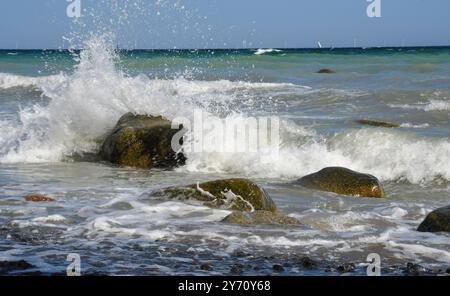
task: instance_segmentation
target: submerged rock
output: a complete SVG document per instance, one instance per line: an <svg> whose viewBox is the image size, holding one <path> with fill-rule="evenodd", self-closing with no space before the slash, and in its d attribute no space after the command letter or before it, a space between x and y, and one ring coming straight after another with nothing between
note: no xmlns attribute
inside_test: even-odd
<svg viewBox="0 0 450 296"><path fill-rule="evenodd" d="M213 269L214 268L210 265L205 263L206 264L202 264L200 267L201 270L206 271L212 271Z"/></svg>
<svg viewBox="0 0 450 296"><path fill-rule="evenodd" d="M19 260L21 261L0 261L0 275L9 274L7 273L18 271L26 270L34 267L33 265L23 260Z"/></svg>
<svg viewBox="0 0 450 296"><path fill-rule="evenodd" d="M241 274L243 271L243 267L245 267L241 264L237 264L233 265L230 269L230 273L233 274Z"/></svg>
<svg viewBox="0 0 450 296"><path fill-rule="evenodd" d="M249 212L260 211L277 212L277 208L275 204L268 194L255 183L246 179L226 179L224 180L218 180L175 188L168 188L152 194L159 196L166 196L170 198L189 199L193 199L201 201L206 205L215 208L220 208L232 210Z"/></svg>
<svg viewBox="0 0 450 296"><path fill-rule="evenodd" d="M345 263L337 267L337 271L341 273L350 273L355 271L356 267L354 263Z"/></svg>
<svg viewBox="0 0 450 296"><path fill-rule="evenodd" d="M32 195L28 196L26 196L24 197L25 201L32 202L52 202L56 201L52 198L44 196Z"/></svg>
<svg viewBox="0 0 450 296"><path fill-rule="evenodd" d="M382 121L370 120L355 120L355 122L363 125L367 125L380 127L393 128L399 128L400 126L399 124L387 122Z"/></svg>
<svg viewBox="0 0 450 296"><path fill-rule="evenodd" d="M332 192L340 194L362 197L370 197L381 198L385 196L381 185L378 179L372 175L359 173L343 167L330 167L322 169L321 171L306 176L298 180L299 184L305 187L318 190Z"/></svg>
<svg viewBox="0 0 450 296"><path fill-rule="evenodd" d="M312 269L317 268L319 264L315 261L312 259L308 257L303 257L299 259L298 262L299 263L305 268L308 269Z"/></svg>
<svg viewBox="0 0 450 296"><path fill-rule="evenodd" d="M222 222L240 224L248 225L253 224L264 224L285 225L296 225L300 224L300 221L296 219L279 213L275 213L266 211L256 211L251 213L239 212L234 212L222 220Z"/></svg>
<svg viewBox="0 0 450 296"><path fill-rule="evenodd" d="M280 273L285 271L285 269L282 265L278 264L274 264L272 268L273 268L274 271Z"/></svg>
<svg viewBox="0 0 450 296"><path fill-rule="evenodd" d="M324 74L333 74L337 73L336 71L331 69L325 68L324 69L320 69L317 73Z"/></svg>
<svg viewBox="0 0 450 296"><path fill-rule="evenodd" d="M419 226L417 230L421 232L450 232L450 206L440 208L430 213L425 219Z"/></svg>
<svg viewBox="0 0 450 296"><path fill-rule="evenodd" d="M422 274L430 272L429 270L422 266L421 265L410 262L408 262L404 271L404 273L415 276L423 275Z"/></svg>
<svg viewBox="0 0 450 296"><path fill-rule="evenodd" d="M119 165L146 168L160 167L161 168L168 168L183 165L186 159L182 153L177 153L172 150L171 143L173 136L181 129L172 129L170 121L160 116L156 117L147 115L137 115L128 113L121 117L114 129L106 138L101 148L100 157L104 160Z"/></svg>

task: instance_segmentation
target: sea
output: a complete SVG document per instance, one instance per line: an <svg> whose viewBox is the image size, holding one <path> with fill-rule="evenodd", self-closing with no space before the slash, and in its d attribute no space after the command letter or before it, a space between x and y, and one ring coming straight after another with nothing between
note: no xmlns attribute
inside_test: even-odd
<svg viewBox="0 0 450 296"><path fill-rule="evenodd" d="M407 275L413 263L426 273L442 274L450 267L450 237L448 233L425 233L417 231L417 227L431 210L450 205L450 47L279 49L120 50L103 38L91 38L81 50L0 50L0 261L25 261L33 265L29 269L8 271L12 276L28 273L47 275L66 273L69 254L79 254L82 275L220 275L237 273L243 275L366 275L369 254L379 254L382 275ZM192 118L194 109L228 120L274 116L280 120L280 145L278 153L261 158L253 152L187 152L186 165L170 170L121 167L100 161L96 156L105 137L126 112L161 116L170 120L179 117ZM211 209L198 202L171 200L155 196L151 193L163 188L236 177L248 178L266 190L282 212L299 220L301 225L238 225L221 222L231 211L225 209ZM340 166L376 176L384 187L386 198L380 199L346 196L304 188L296 183L299 178L331 166ZM363 119L396 122L401 127L391 128L361 125L355 121ZM23 199L29 195L42 195L52 197L56 202L33 203ZM317 74L321 68L334 69L336 74Z"/></svg>

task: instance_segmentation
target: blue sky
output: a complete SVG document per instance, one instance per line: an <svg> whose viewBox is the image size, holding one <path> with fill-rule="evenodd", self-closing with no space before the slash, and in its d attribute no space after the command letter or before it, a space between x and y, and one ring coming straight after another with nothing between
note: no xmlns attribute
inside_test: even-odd
<svg viewBox="0 0 450 296"><path fill-rule="evenodd" d="M353 46L355 38L357 46L381 46L450 45L450 0L382 0L382 18L370 18L366 16L367 0L208 0L81 0L82 18L76 22L66 15L67 0L2 0L0 4L0 48L58 48L70 46L64 38L75 32L81 37L88 31L115 31L120 46L130 48L162 48L283 47L315 47L318 40L325 46L332 45L336 47Z"/></svg>

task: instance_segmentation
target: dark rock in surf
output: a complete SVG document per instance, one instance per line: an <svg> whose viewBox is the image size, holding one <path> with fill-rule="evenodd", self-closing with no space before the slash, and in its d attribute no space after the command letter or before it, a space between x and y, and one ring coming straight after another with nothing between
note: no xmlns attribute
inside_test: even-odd
<svg viewBox="0 0 450 296"><path fill-rule="evenodd" d="M344 264L337 267L337 271L341 273L350 273L355 271L356 267L354 263L344 263Z"/></svg>
<svg viewBox="0 0 450 296"><path fill-rule="evenodd" d="M34 267L33 265L23 260L19 260L21 261L0 261L0 275L5 275L12 272L21 271L29 269Z"/></svg>
<svg viewBox="0 0 450 296"><path fill-rule="evenodd" d="M425 273L429 273L430 271L424 267L418 264L412 263L413 262L408 262L404 271L406 274L415 276L422 275Z"/></svg>
<svg viewBox="0 0 450 296"><path fill-rule="evenodd" d="M322 74L333 74L337 73L336 71L331 69L325 68L324 69L320 69L317 73Z"/></svg>
<svg viewBox="0 0 450 296"><path fill-rule="evenodd" d="M298 262L299 263L306 269L312 269L317 268L319 264L312 259L308 257L303 257L299 259Z"/></svg>
<svg viewBox="0 0 450 296"><path fill-rule="evenodd" d="M374 120L356 120L355 122L362 125L367 125L379 127L392 128L399 128L400 126L399 124L387 122Z"/></svg>
<svg viewBox="0 0 450 296"><path fill-rule="evenodd" d="M278 264L274 264L273 266L273 270L276 272L280 273L285 271L285 269L282 265Z"/></svg>
<svg viewBox="0 0 450 296"><path fill-rule="evenodd" d="M205 205L214 208L221 208L231 210L248 212L259 211L277 212L277 208L275 204L268 194L255 183L246 179L225 179L190 185L183 187L171 188L163 189L157 192L151 193L155 196L162 196L170 198L177 198L183 200L193 199L204 202Z"/></svg>
<svg viewBox="0 0 450 296"><path fill-rule="evenodd" d="M240 264L236 264L231 267L230 272L232 274L241 274L243 272L243 268L244 266Z"/></svg>
<svg viewBox="0 0 450 296"><path fill-rule="evenodd" d="M329 167L323 169L320 171L306 176L298 180L298 183L303 186L312 189L336 193L338 194L362 197L368 197L383 198L385 195L382 187L378 179L372 175L359 173L346 168L338 167Z"/></svg>
<svg viewBox="0 0 450 296"><path fill-rule="evenodd" d="M213 267L211 265L207 264L202 264L200 267L201 270L206 271L213 271Z"/></svg>
<svg viewBox="0 0 450 296"><path fill-rule="evenodd" d="M251 213L241 212L234 212L222 220L222 222L237 224L249 225L256 224L281 225L296 225L300 224L300 221L292 217L287 216L279 213L275 213L266 211L256 211Z"/></svg>
<svg viewBox="0 0 450 296"><path fill-rule="evenodd" d="M417 230L421 232L450 232L450 206L440 208L428 214L424 221L420 224Z"/></svg>
<svg viewBox="0 0 450 296"><path fill-rule="evenodd" d="M186 157L181 153L178 153L172 150L171 143L173 136L182 129L172 129L170 121L160 116L156 117L147 115L137 115L128 113L121 117L114 129L106 138L101 148L100 157L104 160L118 165L145 168L170 168L185 164Z"/></svg>

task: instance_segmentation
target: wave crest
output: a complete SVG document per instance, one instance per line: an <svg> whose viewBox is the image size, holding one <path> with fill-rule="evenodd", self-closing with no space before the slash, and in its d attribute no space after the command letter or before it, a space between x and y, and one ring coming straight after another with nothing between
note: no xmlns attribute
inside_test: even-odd
<svg viewBox="0 0 450 296"><path fill-rule="evenodd" d="M68 78L62 73L56 75L37 77L32 77L17 75L6 73L0 73L0 89L6 89L18 87L34 87L42 89L54 86L60 84Z"/></svg>
<svg viewBox="0 0 450 296"><path fill-rule="evenodd" d="M255 55L262 55L268 53L275 53L282 52L282 50L276 49L258 49L257 51L256 49Z"/></svg>

